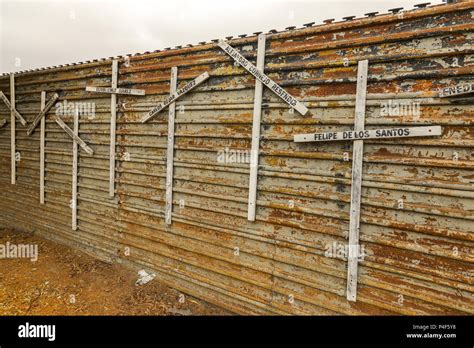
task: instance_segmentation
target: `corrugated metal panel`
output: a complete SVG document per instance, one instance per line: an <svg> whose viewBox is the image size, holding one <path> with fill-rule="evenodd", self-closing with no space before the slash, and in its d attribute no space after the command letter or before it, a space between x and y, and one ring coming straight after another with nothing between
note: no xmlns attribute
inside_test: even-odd
<svg viewBox="0 0 474 348"><path fill-rule="evenodd" d="M270 91L264 88L256 222L247 222L248 164L218 164L216 150L228 148L250 150L255 80L213 43L131 56L129 68L120 59L118 87L145 89L146 97L118 96L116 198L108 198L110 96L85 92L85 86L110 86L111 59L16 74L16 106L29 123L40 110L40 91L59 91L61 100L96 102L96 118L80 120L79 135L96 151L92 157L80 151L78 189L78 231L71 231L72 142L50 117L46 122L46 205L39 205L39 131L28 137L19 124L16 131L17 147L22 159L17 165L17 185L10 185L10 122L0 129L0 224L29 230L103 258L135 266L154 268L160 279L178 289L242 314L474 314L473 254L474 165L472 159L474 143L472 100L459 105L437 97L439 88L473 82L474 50L473 0L421 9L268 34L264 72L311 109L305 117L293 112ZM357 61L369 59L366 127L434 124L444 126L440 138L426 138L365 141L360 239L368 256L359 265L358 302L346 301L346 261L325 256L325 249L334 242L347 243L350 194L351 161L344 161L345 153L351 154L352 143L297 144L292 141L293 134L346 129L353 126ZM208 70L212 78L177 102L174 164L173 221L171 227L164 224L166 161L167 111L143 125L138 120L169 93L170 68L177 65L179 86ZM420 101L421 116L381 116L381 103L390 99ZM228 41L254 63L256 56L256 35ZM9 96L9 76L1 76L0 90ZM9 110L1 104L0 115L9 119ZM121 159L125 153L130 153L129 161ZM71 126L73 117L63 118Z"/></svg>

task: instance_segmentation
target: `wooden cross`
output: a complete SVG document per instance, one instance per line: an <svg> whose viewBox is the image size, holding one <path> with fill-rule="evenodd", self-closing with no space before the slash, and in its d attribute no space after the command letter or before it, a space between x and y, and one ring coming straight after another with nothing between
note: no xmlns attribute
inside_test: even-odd
<svg viewBox="0 0 474 348"><path fill-rule="evenodd" d="M272 91L285 102L304 116L308 111L307 107L292 96L259 69L251 63L236 50L221 39L217 44L220 48L245 69Z"/></svg>
<svg viewBox="0 0 474 348"><path fill-rule="evenodd" d="M145 90L121 88L117 88L118 82L118 60L112 60L112 85L110 88L106 87L100 87L86 86L86 91L91 92L104 93L111 94L111 110L110 133L110 147L109 170L109 196L114 198L115 192L115 172L116 150L116 128L117 98L117 94L136 95L145 96Z"/></svg>
<svg viewBox="0 0 474 348"><path fill-rule="evenodd" d="M73 147L72 154L73 152L72 177L72 191L71 206L72 212L71 216L72 220L72 230L77 230L77 194L78 172L78 142L74 140L73 143ZM74 114L74 134L78 137L79 125L79 111L77 107Z"/></svg>
<svg viewBox="0 0 474 348"><path fill-rule="evenodd" d="M11 153L10 157L11 161L11 183L12 185L16 184L16 126L15 117L17 117L16 108L16 104L15 81L15 77L13 73L10 73L10 112L11 110L10 117L10 127ZM8 101L6 98L4 101Z"/></svg>
<svg viewBox="0 0 474 348"><path fill-rule="evenodd" d="M10 124L11 122L10 131L10 144L11 156L10 154L11 162L11 184L16 184L16 125L15 118L18 119L23 126L27 125L26 121L23 117L16 109L15 83L14 73L10 73L10 100L6 97L4 93L0 91L0 97L10 111ZM7 120L2 120L4 121L0 121L0 127L4 126Z"/></svg>
<svg viewBox="0 0 474 348"><path fill-rule="evenodd" d="M177 90L177 80L178 68L173 66L171 70L170 89L170 95L165 100L155 107L146 115L142 118L141 122L144 123L156 115L169 105L168 131L167 142L167 154L166 183L165 224L170 225L172 221L172 207L173 181L174 159L174 139L175 117L175 105L176 100L200 85L210 77L208 72L205 72L181 88Z"/></svg>
<svg viewBox="0 0 474 348"><path fill-rule="evenodd" d="M69 137L74 141L75 141L83 148L85 152L92 156L93 150L78 136L66 125L59 115L55 114L53 118L60 128L64 130ZM54 104L59 98L58 93L54 93L52 97L48 101L37 116L35 117L27 131L27 135L30 136L34 131L37 126L40 122L47 114Z"/></svg>
<svg viewBox="0 0 474 348"><path fill-rule="evenodd" d="M13 111L14 115L20 122L23 126L26 126L27 122L26 121L23 117L16 109L17 108L13 108ZM0 99L2 99L2 100L7 107L8 109L12 110L11 104L10 103L8 99L3 92L0 91ZM5 119L4 121L6 122Z"/></svg>
<svg viewBox="0 0 474 348"><path fill-rule="evenodd" d="M348 250L349 249L348 261L347 288L346 296L349 301L356 301L357 291L357 278L359 251L360 213L362 178L363 150L363 143L365 139L378 139L393 138L416 137L437 136L441 135L441 126L416 127L404 127L385 129L364 130L366 102L366 93L368 69L368 60L358 62L356 103L355 110L355 123L354 130L341 132L334 132L306 134L299 134L294 136L294 142L317 142L340 141L354 141L353 152L351 195Z"/></svg>
<svg viewBox="0 0 474 348"><path fill-rule="evenodd" d="M45 204L45 134L46 130L45 117L42 116L40 126L40 204ZM44 110L46 103L46 91L42 91L40 99L40 111Z"/></svg>
<svg viewBox="0 0 474 348"><path fill-rule="evenodd" d="M257 67L251 63L236 50L221 39L217 44L222 50L256 78L253 115L252 132L251 157L249 183L248 208L248 221L255 221L256 213L257 183L258 177L259 150L261 119L262 91L264 85L279 97L293 109L297 110L300 114L305 115L308 111L307 107L287 92L264 73L264 65L266 38L265 34L259 34L258 38L257 57Z"/></svg>
<svg viewBox="0 0 474 348"><path fill-rule="evenodd" d="M166 176L166 181L165 188L166 186L165 199L165 224L170 225L172 221L173 186L174 160L174 139L175 119L175 115L176 103L172 102L169 106L168 128L167 145L167 153L166 157L167 161ZM178 68L173 66L171 70L170 89L170 94L176 93L177 87L177 82Z"/></svg>
<svg viewBox="0 0 474 348"><path fill-rule="evenodd" d="M72 198L71 202L72 214L72 229L77 230L77 184L78 156L77 145L79 144L88 154L92 155L93 151L78 135L79 124L78 119L79 115L79 111L76 107L74 118L74 130L71 130L56 113L53 117L55 121L73 140L73 168L72 191ZM44 189L45 187L45 117L54 104L59 98L58 93L54 93L46 103L46 91L41 91L41 100L40 113L35 117L27 131L27 135L31 135L39 123L41 123L40 130L40 203L44 205L45 201Z"/></svg>

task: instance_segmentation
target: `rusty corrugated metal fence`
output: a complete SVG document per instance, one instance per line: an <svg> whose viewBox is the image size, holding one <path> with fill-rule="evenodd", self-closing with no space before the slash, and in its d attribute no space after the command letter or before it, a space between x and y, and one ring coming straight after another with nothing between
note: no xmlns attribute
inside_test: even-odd
<svg viewBox="0 0 474 348"><path fill-rule="evenodd" d="M241 314L474 314L473 254L474 164L472 160L474 141L472 98L439 98L439 89L474 83L474 4L473 0L366 17L266 34L265 72L310 109L305 116L293 111L266 87L263 93L256 221L248 222L249 163L224 163L217 158L224 151L251 150L255 78L238 65L213 42L119 58L118 87L144 89L147 96L118 95L116 143L115 197L109 198L110 95L85 92L85 85L111 87L112 58L15 74L16 108L30 123L40 110L41 91L60 93L59 101L95 103L95 117L80 117L79 135L94 151L93 156L79 150L78 197L78 226L74 232L71 227L72 142L52 118L54 107L46 119L45 158L45 204L40 204L40 148L39 127L30 137L18 121L16 127L16 184L10 184L10 109L0 104L0 120L8 119L0 131L0 225L28 230L107 260L154 270L160 280L182 291ZM360 242L364 247L365 257L359 264L357 302L346 301L347 260L328 256L328 246L347 244L351 184L352 142L294 143L294 134L346 130L354 126L357 61L369 59L366 118L366 128L425 125L440 125L444 128L440 137L364 141ZM207 70L211 78L176 102L172 225L164 224L168 113L167 109L145 124L139 120L170 93L170 69L177 65L179 88ZM253 63L256 59L257 35L227 40ZM419 113L387 115L383 109L395 105L419 105ZM6 75L0 76L0 90L10 97L10 78ZM72 128L73 116L63 116L64 121Z"/></svg>

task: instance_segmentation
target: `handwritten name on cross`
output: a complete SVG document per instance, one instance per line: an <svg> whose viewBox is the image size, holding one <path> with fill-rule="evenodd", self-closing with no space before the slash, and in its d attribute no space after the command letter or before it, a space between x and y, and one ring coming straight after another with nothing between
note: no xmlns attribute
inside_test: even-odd
<svg viewBox="0 0 474 348"><path fill-rule="evenodd" d="M339 132L329 132L323 133L301 134L294 135L294 142L319 142L342 141L353 141L353 152L352 175L349 232L349 246L347 284L347 289L346 296L349 301L356 301L357 291L357 279L359 252L360 213L362 178L363 152L363 144L365 139L384 139L395 138L416 137L439 136L442 130L440 126L412 127L403 127L384 129L377 129L365 130L365 121L366 97L368 67L368 60L358 62L356 103L355 116L355 123L354 130Z"/></svg>
<svg viewBox="0 0 474 348"><path fill-rule="evenodd" d="M109 196L114 198L115 192L115 172L116 150L116 125L117 103L117 94L145 96L145 91L138 89L118 88L118 60L112 60L112 83L111 87L100 87L86 86L86 91L90 92L111 94L111 110L110 133L110 144L109 167Z"/></svg>

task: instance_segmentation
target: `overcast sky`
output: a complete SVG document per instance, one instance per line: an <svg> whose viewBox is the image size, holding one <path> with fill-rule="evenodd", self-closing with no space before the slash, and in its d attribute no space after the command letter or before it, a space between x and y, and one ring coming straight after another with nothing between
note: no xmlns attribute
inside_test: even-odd
<svg viewBox="0 0 474 348"><path fill-rule="evenodd" d="M32 1L12 0L0 0L0 72L9 72L76 62L119 55L148 51L214 39L274 29L280 30L292 25L299 26L308 22L321 23L323 19L333 18L337 20L350 15L360 16L368 12L378 11L384 14L389 8L400 7L411 10L414 5L424 0L320 0L287 1L265 0L124 0L67 1L47 0ZM432 4L441 3L441 0L434 0Z"/></svg>

